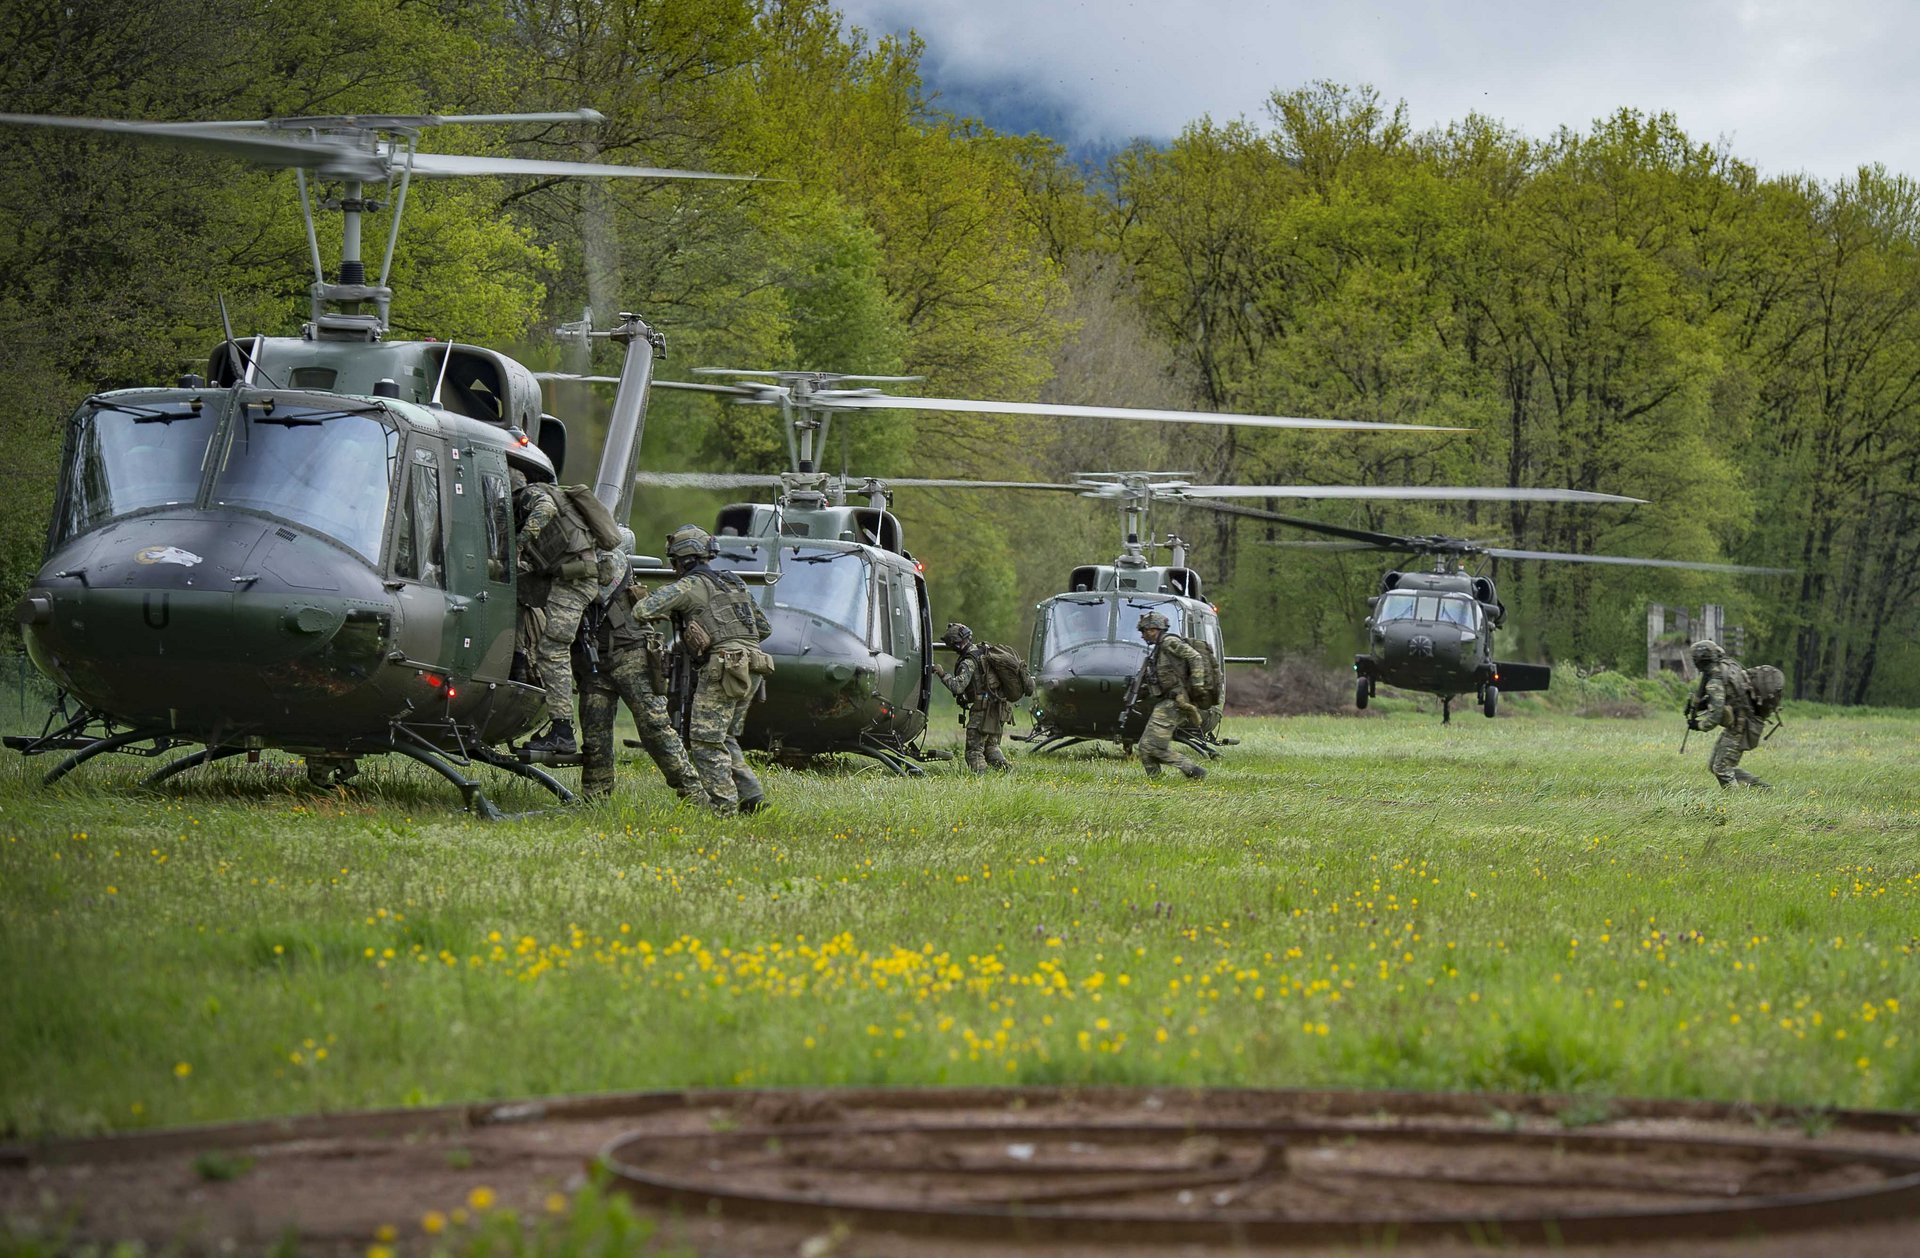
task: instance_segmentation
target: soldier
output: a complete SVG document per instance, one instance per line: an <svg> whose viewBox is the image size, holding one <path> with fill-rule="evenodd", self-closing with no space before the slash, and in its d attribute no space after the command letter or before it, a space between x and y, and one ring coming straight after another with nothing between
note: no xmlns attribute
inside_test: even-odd
<svg viewBox="0 0 1920 1258"><path fill-rule="evenodd" d="M1182 726L1201 731L1205 717L1189 696L1189 686L1205 688L1209 666L1207 655L1171 631L1167 616L1151 610L1138 617L1137 630L1152 649L1142 666L1137 701L1152 705L1137 747L1144 771L1151 778L1159 777L1163 763L1175 766L1189 779L1200 780L1206 776L1206 770L1172 747L1173 736Z"/></svg>
<svg viewBox="0 0 1920 1258"><path fill-rule="evenodd" d="M965 709L965 761L969 769L980 775L990 767L1008 774L1013 768L999 747L1004 728L1013 711L1013 703L998 693L984 659L984 644L976 644L969 626L959 622L949 622L941 641L957 652L960 660L956 670L950 673L936 663L932 669Z"/></svg>
<svg viewBox="0 0 1920 1258"><path fill-rule="evenodd" d="M1738 766L1745 751L1757 747L1763 735L1765 722L1753 712L1746 671L1713 640L1693 642L1689 653L1700 675L1699 687L1687 706L1691 727L1698 731L1722 730L1710 754L1709 769L1723 787L1741 785L1770 790L1770 785Z"/></svg>
<svg viewBox="0 0 1920 1258"><path fill-rule="evenodd" d="M528 480L516 469L513 474L518 533L516 595L525 609L543 609L545 618L532 640L532 669L547 695L548 730L525 745L530 750L577 755L574 726L571 649L585 609L598 596L597 567L593 537L556 485ZM528 626L540 623L529 614Z"/></svg>
<svg viewBox="0 0 1920 1258"><path fill-rule="evenodd" d="M596 602L585 617L574 650L574 669L580 695L580 730L583 756L582 795L589 799L606 798L614 788L614 735L619 703L623 698L634 717L642 746L679 797L700 806L710 806L710 797L673 726L667 706L665 642L660 632L635 618L632 609L645 590L630 578L625 556L603 551L600 555L601 588Z"/></svg>
<svg viewBox="0 0 1920 1258"><path fill-rule="evenodd" d="M772 662L756 645L772 631L765 616L738 575L713 569L707 561L718 553L717 543L704 530L688 523L667 538L667 554L679 578L649 595L634 608L634 615L643 622L671 615L683 650L695 672L689 724L689 749L716 816L755 811L762 803L763 787L747 766L738 741L757 682L755 674L771 672Z"/></svg>

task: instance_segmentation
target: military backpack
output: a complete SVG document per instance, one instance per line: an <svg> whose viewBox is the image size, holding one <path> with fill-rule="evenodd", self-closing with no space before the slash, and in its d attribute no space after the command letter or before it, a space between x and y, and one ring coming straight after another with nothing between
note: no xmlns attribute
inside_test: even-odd
<svg viewBox="0 0 1920 1258"><path fill-rule="evenodd" d="M982 645L980 652L981 663L986 672L991 688L998 697L1009 702L1016 702L1033 694L1032 681L1022 660L1010 647L1000 644L987 643Z"/></svg>
<svg viewBox="0 0 1920 1258"><path fill-rule="evenodd" d="M599 549L617 550L625 540L620 529L611 512L586 485L560 486L560 501L563 508L571 507L581 525L589 534Z"/></svg>
<svg viewBox="0 0 1920 1258"><path fill-rule="evenodd" d="M1782 670L1772 665L1759 665L1745 671L1750 704L1753 715L1763 721L1773 719L1778 715L1784 695L1785 679Z"/></svg>
<svg viewBox="0 0 1920 1258"><path fill-rule="evenodd" d="M1223 699L1222 688L1222 672L1219 658L1208 643L1190 641L1207 662L1207 675L1203 683L1197 683L1190 669L1187 686L1189 697L1195 706L1203 710L1221 705Z"/></svg>

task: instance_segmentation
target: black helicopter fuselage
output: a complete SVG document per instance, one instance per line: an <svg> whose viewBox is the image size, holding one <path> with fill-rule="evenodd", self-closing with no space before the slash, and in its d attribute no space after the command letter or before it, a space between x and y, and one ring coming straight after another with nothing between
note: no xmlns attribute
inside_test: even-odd
<svg viewBox="0 0 1920 1258"><path fill-rule="evenodd" d="M515 624L508 458L534 458L503 428L399 399L245 387L128 390L91 397L70 421L46 560L17 612L35 665L101 720L173 741L347 755L391 742L397 728L441 750L501 741L529 730L538 719L540 691L509 680Z"/></svg>
<svg viewBox="0 0 1920 1258"><path fill-rule="evenodd" d="M1382 593L1369 600L1371 611L1364 624L1369 649L1355 656L1356 705L1363 708L1379 684L1438 695L1443 701L1443 712L1455 695L1474 694L1488 716L1494 716L1500 691L1546 690L1551 671L1542 666L1501 662L1494 657L1493 636L1505 616L1492 580L1464 573L1442 571L1426 573L1389 572L1382 579Z"/></svg>
<svg viewBox="0 0 1920 1258"><path fill-rule="evenodd" d="M717 528L720 554L714 566L769 574L756 596L773 630L761 646L776 662L763 700L749 707L742 745L798 757L844 752L871 756L898 770L911 772L915 741L925 732L931 689L931 618L922 566L901 548L899 521L883 508L802 502L783 505L737 504L722 510Z"/></svg>
<svg viewBox="0 0 1920 1258"><path fill-rule="evenodd" d="M1071 575L1073 589L1037 604L1030 658L1036 687L1031 706L1034 727L1029 737L1046 748L1093 740L1130 741L1128 697L1150 649L1136 628L1140 615L1152 611L1168 616L1172 632L1209 651L1216 662L1224 661L1219 616L1201 596L1200 576L1184 566L1156 567L1123 561L1115 564L1082 566Z"/></svg>

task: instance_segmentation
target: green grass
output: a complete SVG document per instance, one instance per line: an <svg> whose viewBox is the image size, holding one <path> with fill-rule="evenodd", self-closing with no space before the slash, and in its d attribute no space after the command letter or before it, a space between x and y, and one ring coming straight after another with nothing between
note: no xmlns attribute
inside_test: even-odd
<svg viewBox="0 0 1920 1258"><path fill-rule="evenodd" d="M916 784L845 763L811 775L768 769L771 813L721 824L679 809L654 775L629 768L614 802L487 825L456 811L454 794L408 765L371 763L353 792L310 794L287 762L198 770L161 795L134 786L150 762L96 762L50 790L37 786L45 762L0 761L0 1131L20 1135L585 1090L724 1085L1042 1083L1332 1085L1568 1091L1593 1099L1640 1094L1920 1109L1920 776L1912 757L1920 714L1792 714L1788 728L1748 761L1779 790L1724 794L1705 772L1706 738L1677 757L1680 721L1463 716L1444 729L1428 714L1236 722L1244 741L1203 785L1147 783L1132 760L1019 757L1015 778L977 781L949 767ZM494 796L506 809L543 810L543 798L501 780Z"/></svg>

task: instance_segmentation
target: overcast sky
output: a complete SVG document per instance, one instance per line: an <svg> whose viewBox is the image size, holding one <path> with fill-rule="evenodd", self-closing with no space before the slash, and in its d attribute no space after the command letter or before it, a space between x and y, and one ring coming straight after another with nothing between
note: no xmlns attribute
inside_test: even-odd
<svg viewBox="0 0 1920 1258"><path fill-rule="evenodd" d="M1078 149L1141 136L1165 140L1201 115L1266 124L1268 96L1322 79L1374 86L1388 104L1403 99L1418 130L1478 111L1538 138L1565 124L1580 129L1621 107L1670 112L1696 141L1727 140L1734 154L1769 175L1803 171L1834 181L1871 162L1920 176L1920 3L1915 0L1532 0L1319 0L835 0L850 23L878 33L916 29L926 42L923 73L943 105L1005 130L1046 132Z"/></svg>

